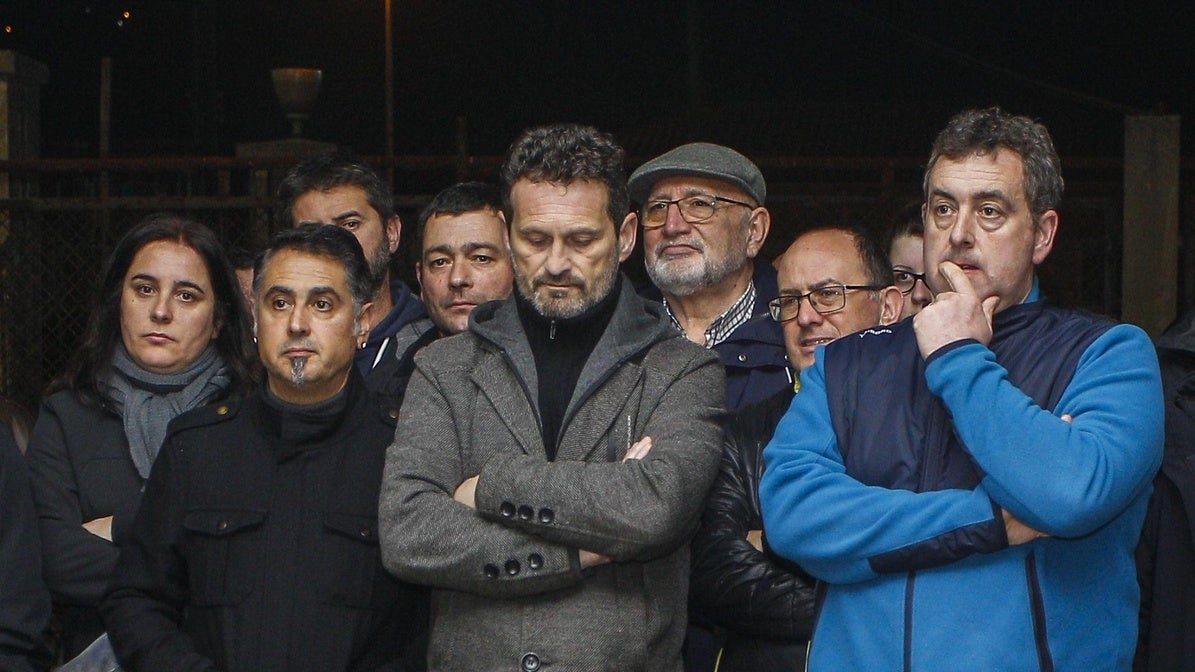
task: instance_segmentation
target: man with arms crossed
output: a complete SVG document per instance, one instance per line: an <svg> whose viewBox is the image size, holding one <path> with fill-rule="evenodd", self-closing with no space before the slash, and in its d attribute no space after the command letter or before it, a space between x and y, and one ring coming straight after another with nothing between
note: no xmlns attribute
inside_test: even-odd
<svg viewBox="0 0 1195 672"><path fill-rule="evenodd" d="M393 446L388 453L380 509L383 551L387 567L406 580L432 585L433 615L428 667L442 671L535 670L645 670L678 672L686 618L689 542L718 463L723 372L713 354L686 340L672 327L661 305L640 298L617 270L634 246L638 218L629 209L621 150L610 137L587 126L561 125L530 130L512 145L503 167L517 290L507 300L477 307L467 332L432 344L419 353Z"/></svg>
<svg viewBox="0 0 1195 672"><path fill-rule="evenodd" d="M725 426L722 467L706 502L701 526L693 542L691 609L705 620L727 629L727 636L718 660L718 671L802 670L815 612L814 580L804 571L767 550L763 543L758 488L764 465L761 454L796 392L791 385L767 400L740 409ZM843 226L820 227L801 233L778 261L779 295L770 302L770 318L783 326L788 359L798 371L812 365L815 347L868 328L897 321L903 297L893 283L893 274L882 246L862 228Z"/></svg>
<svg viewBox="0 0 1195 672"><path fill-rule="evenodd" d="M1154 473L1161 458L1162 410L1158 364L1148 337L1140 329L1048 305L1036 284L1034 268L1048 256L1055 239L1062 185L1057 154L1043 125L993 109L962 112L937 136L925 177L925 257L933 301L911 320L827 345L802 375L802 387L764 452L767 467L760 488L768 545L826 583L809 665L814 670L1128 670L1134 649L1138 592L1132 559Z"/></svg>

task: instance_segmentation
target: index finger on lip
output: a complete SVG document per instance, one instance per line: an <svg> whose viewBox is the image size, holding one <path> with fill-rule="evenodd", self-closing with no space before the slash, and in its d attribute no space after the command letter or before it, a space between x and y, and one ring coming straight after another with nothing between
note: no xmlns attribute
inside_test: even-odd
<svg viewBox="0 0 1195 672"><path fill-rule="evenodd" d="M944 261L939 264L939 271L946 281L951 287L952 291L962 294L975 295L976 293L972 284L966 274L955 262Z"/></svg>

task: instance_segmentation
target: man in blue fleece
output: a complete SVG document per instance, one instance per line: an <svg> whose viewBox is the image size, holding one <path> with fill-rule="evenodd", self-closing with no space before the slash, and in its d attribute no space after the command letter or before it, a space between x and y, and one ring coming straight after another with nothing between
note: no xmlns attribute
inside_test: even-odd
<svg viewBox="0 0 1195 672"><path fill-rule="evenodd" d="M936 139L925 177L925 261L935 300L911 320L855 338L839 339L818 352L815 365L802 371L802 387L763 455L767 466L760 489L768 547L798 563L823 582L823 600L812 642L810 670L1128 670L1134 651L1138 592L1132 559L1154 473L1160 464L1163 420L1158 365L1149 338L1140 329L1049 305L1040 294L1033 272L1053 248L1063 185L1057 155L1044 126L993 108L958 114Z"/></svg>

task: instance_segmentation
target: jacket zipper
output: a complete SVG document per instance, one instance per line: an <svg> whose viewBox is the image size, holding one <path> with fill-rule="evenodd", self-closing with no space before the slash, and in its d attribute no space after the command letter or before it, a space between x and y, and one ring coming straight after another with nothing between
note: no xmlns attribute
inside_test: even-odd
<svg viewBox="0 0 1195 672"><path fill-rule="evenodd" d="M1042 672L1053 672L1054 668L1047 635L1044 603L1036 569L1036 553L1031 551L1026 557L1025 562L1026 579L1029 593L1030 607L1036 651L1039 662L1039 667Z"/></svg>

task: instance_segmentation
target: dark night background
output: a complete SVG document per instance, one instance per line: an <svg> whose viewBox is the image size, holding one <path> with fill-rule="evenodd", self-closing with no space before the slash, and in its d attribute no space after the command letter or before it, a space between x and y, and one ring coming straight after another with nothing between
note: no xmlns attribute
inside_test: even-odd
<svg viewBox="0 0 1195 672"><path fill-rule="evenodd" d="M946 118L964 107L994 104L1041 119L1052 129L1062 156L1117 156L1121 153L1124 113L1161 112L1186 116L1195 104L1195 94L1184 80L1195 66L1194 13L1181 3L913 2L823 2L656 0L621 2L394 0L396 151L400 154L452 153L457 117L466 117L470 154L500 154L522 127L552 121L585 121L614 132L634 154L646 154L692 138L724 141L752 155L837 156L921 156ZM273 96L268 70L286 65L323 68L324 85L308 136L350 146L364 154L383 154L383 0L196 1L0 0L0 48L13 49L47 63L52 73L43 93L43 157L95 156L97 150L99 60L113 57L113 155L232 155L236 142L282 138L289 129ZM698 85L689 88L691 20Z"/></svg>

